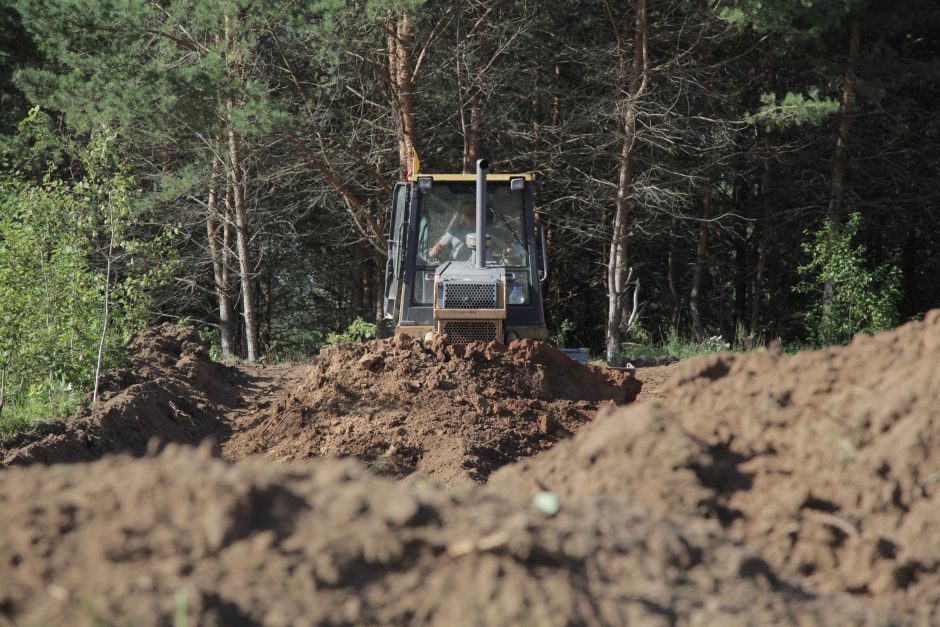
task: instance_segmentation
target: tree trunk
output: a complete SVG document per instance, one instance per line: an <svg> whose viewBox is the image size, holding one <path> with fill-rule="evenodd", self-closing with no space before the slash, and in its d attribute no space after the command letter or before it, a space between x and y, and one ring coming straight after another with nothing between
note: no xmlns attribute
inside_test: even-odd
<svg viewBox="0 0 940 627"><path fill-rule="evenodd" d="M749 239L747 233L747 229L750 181L735 180L733 196L735 200L735 206L742 218L735 231L735 269L734 292L735 296L734 307L734 340L744 339L738 337L738 331L744 333L748 321L747 298L749 289L748 268Z"/></svg>
<svg viewBox="0 0 940 627"><path fill-rule="evenodd" d="M677 232L677 216L672 215L669 234L669 247L667 259L667 269L668 281L672 311L670 320L671 328L676 331L678 331L680 316L681 301L678 287L677 266L678 265L677 258L678 251L677 244L678 237Z"/></svg>
<svg viewBox="0 0 940 627"><path fill-rule="evenodd" d="M408 10L403 10L400 14L388 13L386 42L389 56L390 83L393 91L392 98L396 105L399 116L397 125L400 163L400 175L402 179L407 175L416 143L414 123L414 76L411 58L413 45L412 23Z"/></svg>
<svg viewBox="0 0 940 627"><path fill-rule="evenodd" d="M853 18L850 27L849 47L846 73L840 105L839 118L832 169L831 193L828 213L828 217L832 223L835 231L841 224L841 214L846 166L846 151L852 120L852 110L854 95L857 85L857 77L855 71L860 45L860 23L858 18Z"/></svg>
<svg viewBox="0 0 940 627"><path fill-rule="evenodd" d="M705 341L705 333L700 312L700 296L705 263L707 254L708 222L710 215L710 186L706 185L702 195L702 217L699 228L698 244L691 288L689 298L689 307L694 336L697 342Z"/></svg>
<svg viewBox="0 0 940 627"><path fill-rule="evenodd" d="M608 315L606 330L606 358L610 365L616 361L621 339L621 330L626 304L627 277L629 272L628 257L630 211L630 194L632 189L636 143L636 129L637 101L645 89L648 76L646 55L647 41L646 0L635 0L636 11L630 81L625 106L622 144L618 177L618 189L607 271Z"/></svg>
<svg viewBox="0 0 940 627"><path fill-rule="evenodd" d="M366 261L360 260L355 265L352 273L351 282L351 298L355 316L361 316L363 312L364 296L364 268Z"/></svg>
<svg viewBox="0 0 940 627"><path fill-rule="evenodd" d="M219 199L221 180L221 159L217 156L213 159L212 172L208 201L207 234L213 269L214 284L218 307L221 357L225 360L234 354L234 332L232 314L232 306L229 291L229 261L230 231L227 212L220 217L220 206ZM220 228L223 232L220 243Z"/></svg>
<svg viewBox="0 0 940 627"><path fill-rule="evenodd" d="M464 160L463 171L466 173L471 173L475 171L476 163L480 157L481 151L481 135L480 128L482 116L482 108L480 92L478 87L474 87L470 102L470 123L464 134Z"/></svg>
<svg viewBox="0 0 940 627"><path fill-rule="evenodd" d="M857 77L855 71L860 45L860 20L853 16L850 27L849 45L846 72L840 105L838 125L832 167L830 201L827 213L827 217L831 224L830 238L836 237L841 230L845 175L847 158L846 152L852 120L852 110L854 95L857 85ZM830 280L824 285L823 298L824 303L829 302L833 295L834 288Z"/></svg>
<svg viewBox="0 0 940 627"><path fill-rule="evenodd" d="M236 242L239 264L239 275L241 286L243 312L245 328L245 343L248 361L253 362L258 359L257 327L249 252L249 241L247 211L245 204L245 193L241 170L241 162L237 135L233 128L228 130L230 160L229 165L229 176L234 198Z"/></svg>
<svg viewBox="0 0 940 627"><path fill-rule="evenodd" d="M770 160L765 156L763 166L763 173L761 187L762 204L759 227L760 235L755 276L751 303L750 332L753 334L757 333L760 327L760 322L765 272L771 231L770 221L771 213L770 179L771 175Z"/></svg>

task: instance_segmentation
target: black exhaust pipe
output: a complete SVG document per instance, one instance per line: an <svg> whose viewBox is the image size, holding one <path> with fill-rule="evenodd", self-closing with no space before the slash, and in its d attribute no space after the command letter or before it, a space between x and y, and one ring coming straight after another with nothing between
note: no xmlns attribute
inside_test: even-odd
<svg viewBox="0 0 940 627"><path fill-rule="evenodd" d="M475 268L486 268L486 195L487 191L486 176L486 172L489 166L488 161L484 159L479 159L476 163L476 236Z"/></svg>

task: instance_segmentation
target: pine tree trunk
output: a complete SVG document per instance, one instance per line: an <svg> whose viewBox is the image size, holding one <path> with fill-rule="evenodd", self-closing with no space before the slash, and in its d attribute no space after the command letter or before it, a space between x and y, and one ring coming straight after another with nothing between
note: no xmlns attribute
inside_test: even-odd
<svg viewBox="0 0 940 627"><path fill-rule="evenodd" d="M681 299L678 286L677 267L678 263L677 258L678 251L676 243L678 238L677 232L677 217L672 215L669 234L669 247L667 259L667 268L668 282L672 311L670 319L671 328L677 332L680 318Z"/></svg>
<svg viewBox="0 0 940 627"><path fill-rule="evenodd" d="M220 206L219 199L221 180L221 160L215 156L212 167L212 175L208 200L207 235L213 270L214 284L218 307L221 357L225 359L233 356L233 347L234 333L232 315L232 307L229 291L229 270L228 266L229 230L227 215L220 217ZM220 230L223 230L220 243Z"/></svg>
<svg viewBox="0 0 940 627"><path fill-rule="evenodd" d="M351 281L351 292L353 309L356 316L361 316L363 312L364 296L364 271L365 261L360 261L355 264L352 274Z"/></svg>
<svg viewBox="0 0 940 627"><path fill-rule="evenodd" d="M412 152L416 144L414 121L414 76L411 58L413 43L412 23L408 10L403 10L398 15L388 12L386 41L389 57L390 82L394 91L392 100L396 103L399 117L397 125L400 163L400 175L403 179L408 172L412 157Z"/></svg>
<svg viewBox="0 0 940 627"><path fill-rule="evenodd" d="M249 252L249 241L247 211L245 204L245 193L241 170L241 162L237 134L231 128L228 133L230 158L229 167L229 176L234 198L236 242L239 264L239 274L242 296L243 313L245 328L245 342L248 361L253 362L259 358L257 327Z"/></svg>
<svg viewBox="0 0 940 627"><path fill-rule="evenodd" d="M480 93L478 88L474 88L474 92L471 98L470 105L469 127L464 134L464 172L471 173L475 171L476 163L480 157L481 151L481 136L480 127L482 116L482 109Z"/></svg>
<svg viewBox="0 0 940 627"><path fill-rule="evenodd" d="M855 70L860 48L860 20L853 16L850 26L849 45L846 72L840 105L838 125L832 166L830 200L827 217L831 224L830 238L835 238L841 232L842 213L847 157L846 153L852 121L852 110L857 81ZM828 303L833 297L834 285L829 281L824 284L823 297L824 303Z"/></svg>
<svg viewBox="0 0 940 627"><path fill-rule="evenodd" d="M738 338L738 331L744 331L748 318L747 299L749 287L748 276L748 261L749 243L747 233L749 184L745 181L735 180L733 195L737 210L742 219L736 229L735 244L735 269L734 292L735 296L734 313L735 322L734 341L744 338Z"/></svg>
<svg viewBox="0 0 940 627"><path fill-rule="evenodd" d="M630 81L625 106L622 144L618 177L618 188L607 270L608 314L606 329L606 358L609 364L615 364L621 340L621 327L626 306L626 283L629 270L628 257L630 211L630 194L632 190L636 144L636 129L637 99L645 90L647 79L646 46L647 40L646 0L635 0L636 11Z"/></svg>
<svg viewBox="0 0 940 627"><path fill-rule="evenodd" d="M759 227L760 233L756 268L751 303L750 329L751 333L756 333L760 327L761 312L766 265L771 232L770 222L771 212L770 179L771 171L769 158L764 157L763 170L761 187L762 205Z"/></svg>
<svg viewBox="0 0 940 627"><path fill-rule="evenodd" d="M708 227L708 221L710 217L710 186L706 186L702 195L702 217L699 228L698 243L691 290L690 289L689 302L690 316L696 341L703 342L705 338L705 333L700 312L700 297L705 264L707 253Z"/></svg>

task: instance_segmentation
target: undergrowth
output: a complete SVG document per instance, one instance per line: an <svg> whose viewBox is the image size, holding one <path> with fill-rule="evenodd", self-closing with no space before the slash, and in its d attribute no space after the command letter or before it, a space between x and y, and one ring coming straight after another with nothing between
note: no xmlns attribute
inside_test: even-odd
<svg viewBox="0 0 940 627"><path fill-rule="evenodd" d="M665 340L661 342L652 342L647 334L641 334L635 342L624 342L620 355L628 361L635 361L671 359L679 360L697 356L722 352L742 353L764 349L766 344L763 338L758 334L750 334L740 327L733 342L727 340L721 335L710 336L701 342L683 339L673 330L668 332ZM791 342L779 346L782 351L790 355L812 348L804 343Z"/></svg>
<svg viewBox="0 0 940 627"><path fill-rule="evenodd" d="M80 395L64 387L54 386L44 390L34 389L7 400L0 414L0 439L4 439L29 430L39 424L72 415L80 408Z"/></svg>
<svg viewBox="0 0 940 627"><path fill-rule="evenodd" d="M628 360L660 359L665 358L683 359L699 355L732 350L732 346L720 335L708 337L702 342L695 342L682 339L674 331L670 331L664 341L660 343L646 342L624 343L621 353Z"/></svg>

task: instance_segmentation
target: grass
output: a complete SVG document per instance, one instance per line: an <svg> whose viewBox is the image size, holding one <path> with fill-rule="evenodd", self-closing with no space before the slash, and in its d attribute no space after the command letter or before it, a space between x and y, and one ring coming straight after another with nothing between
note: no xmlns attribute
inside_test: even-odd
<svg viewBox="0 0 940 627"><path fill-rule="evenodd" d="M53 388L40 393L22 394L7 400L0 415L0 439L4 439L29 430L39 424L58 418L66 417L76 412L80 406L80 398L78 394L65 389Z"/></svg>
<svg viewBox="0 0 940 627"><path fill-rule="evenodd" d="M670 332L663 343L625 343L621 354L628 360L653 360L666 358L683 359L695 356L732 350L732 346L720 336L713 336L708 338L703 342L695 342L682 339L674 332ZM745 347L734 347L735 350L745 350Z"/></svg>
<svg viewBox="0 0 940 627"><path fill-rule="evenodd" d="M746 334L743 329L739 329L737 335L738 339L732 344L719 335L706 338L703 342L695 342L680 338L674 331L670 331L665 341L661 343L625 343L621 355L629 361L656 360L667 358L679 360L701 355L723 352L743 353L764 348L764 343L760 336ZM813 348L798 342L791 342L781 346L784 352L790 355Z"/></svg>

